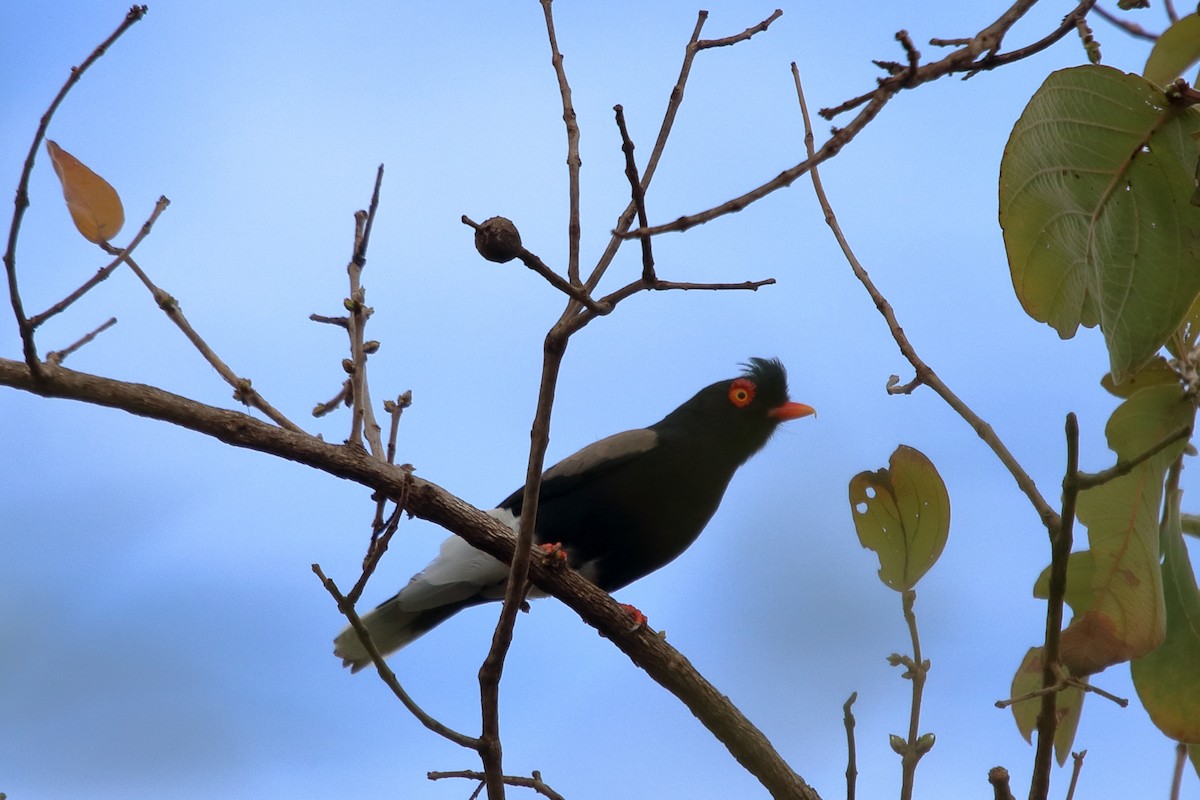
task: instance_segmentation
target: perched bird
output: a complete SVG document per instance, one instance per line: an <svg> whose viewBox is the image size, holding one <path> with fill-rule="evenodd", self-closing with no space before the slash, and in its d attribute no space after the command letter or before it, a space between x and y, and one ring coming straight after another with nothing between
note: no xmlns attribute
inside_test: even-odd
<svg viewBox="0 0 1200 800"><path fill-rule="evenodd" d="M752 358L741 376L711 384L654 425L609 436L586 447L547 470L542 479L534 538L538 544L561 544L570 566L605 591L613 592L669 563L690 546L713 516L735 471L766 443L780 423L815 413L810 406L789 401L784 366L777 360ZM452 535L442 545L439 555L398 593L362 618L377 648L383 655L401 648L466 607L502 599L509 566ZM371 663L370 658L354 630L348 627L335 639L335 652L354 673ZM489 514L516 528L522 509L523 489L518 489Z"/></svg>

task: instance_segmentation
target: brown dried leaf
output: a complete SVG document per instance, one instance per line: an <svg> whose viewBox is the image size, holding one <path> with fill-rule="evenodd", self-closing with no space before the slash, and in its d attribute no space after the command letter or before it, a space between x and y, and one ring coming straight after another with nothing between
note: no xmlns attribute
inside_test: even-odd
<svg viewBox="0 0 1200 800"><path fill-rule="evenodd" d="M76 227L84 238L95 243L106 242L118 234L124 223L124 213L121 201L115 189L106 181L69 153L61 148L53 141L47 139L47 151L63 188L64 198Z"/></svg>

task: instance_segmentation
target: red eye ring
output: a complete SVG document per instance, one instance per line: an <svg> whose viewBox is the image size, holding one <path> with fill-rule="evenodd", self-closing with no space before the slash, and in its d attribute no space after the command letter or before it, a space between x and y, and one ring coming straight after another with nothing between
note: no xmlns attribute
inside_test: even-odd
<svg viewBox="0 0 1200 800"><path fill-rule="evenodd" d="M753 401L756 390L755 384L750 380L746 378L737 378L731 382L728 395L729 400L736 408L743 408L749 405Z"/></svg>

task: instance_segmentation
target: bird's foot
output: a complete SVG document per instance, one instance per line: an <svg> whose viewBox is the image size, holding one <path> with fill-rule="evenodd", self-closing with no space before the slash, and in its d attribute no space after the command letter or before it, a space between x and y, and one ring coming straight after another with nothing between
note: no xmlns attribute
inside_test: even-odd
<svg viewBox="0 0 1200 800"><path fill-rule="evenodd" d="M647 617L637 608L630 604L620 604L623 609L628 613L632 620L631 631L637 630L638 628L646 626L647 622Z"/></svg>
<svg viewBox="0 0 1200 800"><path fill-rule="evenodd" d="M543 543L537 546L545 555L548 561L553 565L565 565L568 558L566 551L560 541L552 543Z"/></svg>

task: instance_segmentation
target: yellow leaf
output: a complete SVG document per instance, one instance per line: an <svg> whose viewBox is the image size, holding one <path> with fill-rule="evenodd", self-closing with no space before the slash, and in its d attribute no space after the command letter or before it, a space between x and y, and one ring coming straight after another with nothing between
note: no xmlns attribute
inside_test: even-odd
<svg viewBox="0 0 1200 800"><path fill-rule="evenodd" d="M948 536L950 520L950 505L946 487L935 467L924 454L913 448L901 444L891 455L888 469L861 472L852 479L849 486L849 499L858 536L863 547L876 551L880 561L879 577L890 588L901 592L911 589L940 556Z"/></svg>
<svg viewBox="0 0 1200 800"><path fill-rule="evenodd" d="M63 188L64 197L76 227L85 238L94 243L106 242L118 234L124 222L124 213L121 201L116 191L110 184L52 141L47 139L47 151Z"/></svg>

